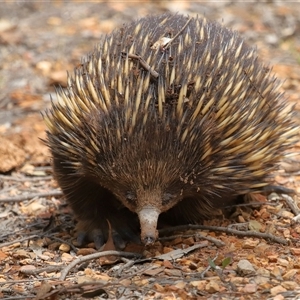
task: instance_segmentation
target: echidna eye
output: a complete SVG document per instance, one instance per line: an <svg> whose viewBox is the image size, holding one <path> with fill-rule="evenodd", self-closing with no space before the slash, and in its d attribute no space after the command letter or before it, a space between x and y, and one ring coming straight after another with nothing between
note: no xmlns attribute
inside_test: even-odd
<svg viewBox="0 0 300 300"><path fill-rule="evenodd" d="M128 191L126 194L126 198L127 202L132 204L136 204L136 199L137 201L136 195L132 192Z"/></svg>

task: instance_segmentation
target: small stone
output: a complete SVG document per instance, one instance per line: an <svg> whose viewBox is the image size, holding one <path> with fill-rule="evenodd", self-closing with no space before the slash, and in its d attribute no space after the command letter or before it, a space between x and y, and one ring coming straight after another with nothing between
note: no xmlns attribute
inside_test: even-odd
<svg viewBox="0 0 300 300"><path fill-rule="evenodd" d="M295 281L294 281L285 281L281 283L282 286L288 290L295 290L300 287L299 286Z"/></svg>
<svg viewBox="0 0 300 300"><path fill-rule="evenodd" d="M291 253L294 255L300 255L300 248L290 248Z"/></svg>
<svg viewBox="0 0 300 300"><path fill-rule="evenodd" d="M132 283L131 279L126 278L119 281L120 285L127 287L131 285Z"/></svg>
<svg viewBox="0 0 300 300"><path fill-rule="evenodd" d="M254 275L256 272L254 268L251 263L247 260L240 260L237 265L237 271L240 275L244 276L249 275Z"/></svg>
<svg viewBox="0 0 300 300"><path fill-rule="evenodd" d="M285 288L280 285L279 285L277 286L276 286L270 289L270 292L272 296L274 296L280 293L288 291L285 289Z"/></svg>
<svg viewBox="0 0 300 300"><path fill-rule="evenodd" d="M284 259L278 258L277 263L278 261L278 264L282 266L287 267L289 266L289 262L288 261Z"/></svg>
<svg viewBox="0 0 300 300"><path fill-rule="evenodd" d="M259 240L247 239L244 243L242 247L244 248L242 249L254 249L259 244Z"/></svg>
<svg viewBox="0 0 300 300"><path fill-rule="evenodd" d="M250 284L246 284L243 288L242 291L247 294L251 293L255 293L257 290L257 285L252 283L248 283Z"/></svg>
<svg viewBox="0 0 300 300"><path fill-rule="evenodd" d="M199 291L203 291L205 287L206 283L206 281L204 280L197 280L199 281L194 281L190 282L190 286L191 284L192 286L197 288Z"/></svg>
<svg viewBox="0 0 300 300"><path fill-rule="evenodd" d="M195 241L193 237L190 237L183 240L184 245L185 244L191 246L195 244Z"/></svg>
<svg viewBox="0 0 300 300"><path fill-rule="evenodd" d="M17 25L13 23L12 20L7 19L3 18L1 18L0 23L0 32L4 32L12 29Z"/></svg>
<svg viewBox="0 0 300 300"><path fill-rule="evenodd" d="M219 292L220 288L217 282L214 281L210 281L205 287L205 291L212 294L212 293Z"/></svg>
<svg viewBox="0 0 300 300"><path fill-rule="evenodd" d="M28 252L22 249L20 249L16 251L13 255L14 258L22 259L23 258L29 258L30 256Z"/></svg>
<svg viewBox="0 0 300 300"><path fill-rule="evenodd" d="M292 280L294 276L298 271L299 270L293 269L292 269L288 271L281 277L285 280Z"/></svg>
<svg viewBox="0 0 300 300"><path fill-rule="evenodd" d="M41 259L45 261L51 260L50 259L50 257L48 255L40 254L39 257Z"/></svg>
<svg viewBox="0 0 300 300"><path fill-rule="evenodd" d="M259 284L260 291L261 290L270 290L271 287L272 289L273 285L269 282L271 280L268 280L268 282L263 283Z"/></svg>
<svg viewBox="0 0 300 300"><path fill-rule="evenodd" d="M63 253L61 256L61 260L64 262L69 262L73 260L74 259L71 255L67 253Z"/></svg>
<svg viewBox="0 0 300 300"><path fill-rule="evenodd" d="M268 44L273 45L277 45L279 41L278 36L275 34L267 34L265 37L265 42Z"/></svg>
<svg viewBox="0 0 300 300"><path fill-rule="evenodd" d="M180 281L178 282L174 285L174 286L179 289L184 289L186 285L186 282Z"/></svg>
<svg viewBox="0 0 300 300"><path fill-rule="evenodd" d="M174 249L169 247L165 247L164 246L163 251L164 254L174 251Z"/></svg>
<svg viewBox="0 0 300 300"><path fill-rule="evenodd" d="M268 277L263 276L259 275L261 276L257 276L254 278L254 282L258 285L260 285L268 283L270 280Z"/></svg>
<svg viewBox="0 0 300 300"><path fill-rule="evenodd" d="M256 272L257 272L257 275L260 275L266 277L270 277L270 271L266 269L261 267L262 268L258 268Z"/></svg>
<svg viewBox="0 0 300 300"><path fill-rule="evenodd" d="M70 246L68 244L64 244L64 243L60 245L59 250L63 252L69 252L70 250Z"/></svg>
<svg viewBox="0 0 300 300"><path fill-rule="evenodd" d="M19 270L20 272L25 273L27 272L25 271L29 271L36 270L36 267L33 265L24 265L26 266L22 266Z"/></svg>
<svg viewBox="0 0 300 300"><path fill-rule="evenodd" d="M240 223L245 223L246 221L243 216L239 215L237 219L237 222Z"/></svg>
<svg viewBox="0 0 300 300"><path fill-rule="evenodd" d="M84 256L87 255L94 253L95 253L98 251L93 248L82 248L77 251L77 256L82 255Z"/></svg>
<svg viewBox="0 0 300 300"><path fill-rule="evenodd" d="M234 285L238 285L245 284L245 279L246 279L248 278L240 277L232 277L230 280L230 282L234 284Z"/></svg>
<svg viewBox="0 0 300 300"><path fill-rule="evenodd" d="M287 218L290 219L294 217L294 214L288 211L283 211L280 213L283 218Z"/></svg>
<svg viewBox="0 0 300 300"><path fill-rule="evenodd" d="M285 238L290 238L291 237L291 233L289 229L285 229L284 231L283 229L283 234Z"/></svg>
<svg viewBox="0 0 300 300"><path fill-rule="evenodd" d="M53 251L54 250L59 249L59 247L61 243L57 242L54 242L48 245L48 249Z"/></svg>
<svg viewBox="0 0 300 300"><path fill-rule="evenodd" d="M278 194L273 192L274 193L272 193L266 198L270 201L275 201L280 200L280 198Z"/></svg>
<svg viewBox="0 0 300 300"><path fill-rule="evenodd" d="M182 277L182 273L181 270L175 269L165 269L164 272L167 276L178 277Z"/></svg>
<svg viewBox="0 0 300 300"><path fill-rule="evenodd" d="M153 287L159 292L164 292L165 288L159 284L158 283L154 283Z"/></svg>
<svg viewBox="0 0 300 300"><path fill-rule="evenodd" d="M276 266L272 269L274 270L271 270L271 275L275 278L279 280L282 280L282 273L283 273L282 269Z"/></svg>

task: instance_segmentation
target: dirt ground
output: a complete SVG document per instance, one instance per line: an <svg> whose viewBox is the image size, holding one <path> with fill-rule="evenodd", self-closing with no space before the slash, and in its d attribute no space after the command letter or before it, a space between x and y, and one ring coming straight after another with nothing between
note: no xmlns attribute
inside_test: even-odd
<svg viewBox="0 0 300 300"><path fill-rule="evenodd" d="M223 231L201 228L181 231L172 239L159 240L152 249L145 249L137 245L128 246L124 251L140 253L148 260L131 256L118 259L119 255L83 260L90 254L98 254L92 243L83 248L76 247L73 236L74 222L60 190L52 176L50 154L41 140L45 138L45 125L40 112L49 107L51 98L55 101L55 87L67 85L67 71L71 72L85 54L89 53L104 35L122 24L147 15L169 12L204 16L240 32L248 44L255 45L262 60L272 65L275 75L284 81L282 86L295 110L295 121L300 124L300 2L274 1L249 3L182 1L108 1L100 2L58 1L22 2L2 1L0 7L0 269L0 299L7 299L189 299L300 299L300 226L295 217L299 215L300 173L300 142L294 147L298 155L283 160L280 171L275 176L275 183L294 190L297 194L291 194L292 199L274 193L259 199L263 205L249 209L241 208L232 220L213 220L204 224L223 227ZM241 224L247 229L229 232L224 229L230 224L235 228L236 223ZM69 270L65 269L73 262L74 266ZM208 239L203 240L199 233Z"/></svg>

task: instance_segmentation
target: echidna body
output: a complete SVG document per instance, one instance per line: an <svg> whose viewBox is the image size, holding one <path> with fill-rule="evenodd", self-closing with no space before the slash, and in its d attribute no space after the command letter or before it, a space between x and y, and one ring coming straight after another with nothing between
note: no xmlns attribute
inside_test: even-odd
<svg viewBox="0 0 300 300"><path fill-rule="evenodd" d="M216 23L197 18L169 14L147 17L111 32L85 60L69 79L67 90L59 89L57 93L58 100L46 114L45 118L48 128L48 142L53 158L55 177L79 220L81 229L91 235L99 246L106 240L109 223L116 240L133 239L140 226L142 243L150 244L157 239L157 223L160 215L176 224L193 223L213 215L215 208L223 207L237 196L258 191L268 184L269 174L275 170L284 153L294 141L298 130L292 120L292 113L278 87L278 82L266 67L259 62L254 49L246 45L238 34Z"/></svg>

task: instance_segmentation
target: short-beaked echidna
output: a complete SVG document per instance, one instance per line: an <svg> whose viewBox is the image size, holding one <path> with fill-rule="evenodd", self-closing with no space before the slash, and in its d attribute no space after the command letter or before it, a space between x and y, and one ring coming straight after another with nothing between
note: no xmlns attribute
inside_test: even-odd
<svg viewBox="0 0 300 300"><path fill-rule="evenodd" d="M223 207L238 196L258 191L268 184L270 173L276 169L279 161L295 139L298 129L292 120L292 109L287 105L285 97L279 90L279 82L257 58L255 49L246 45L238 34L214 22L180 15L165 14L143 18L114 31L108 35L69 77L67 89L58 89L57 95L58 99L44 115L48 127L47 143L52 153L55 177L79 221L79 229L90 234L98 246L105 242L110 223L115 240L121 245L123 240L133 239L141 231L142 243L149 244L156 240L158 218L170 220L175 224L196 223L204 217L212 216L215 209ZM80 243L84 235L80 235Z"/></svg>

